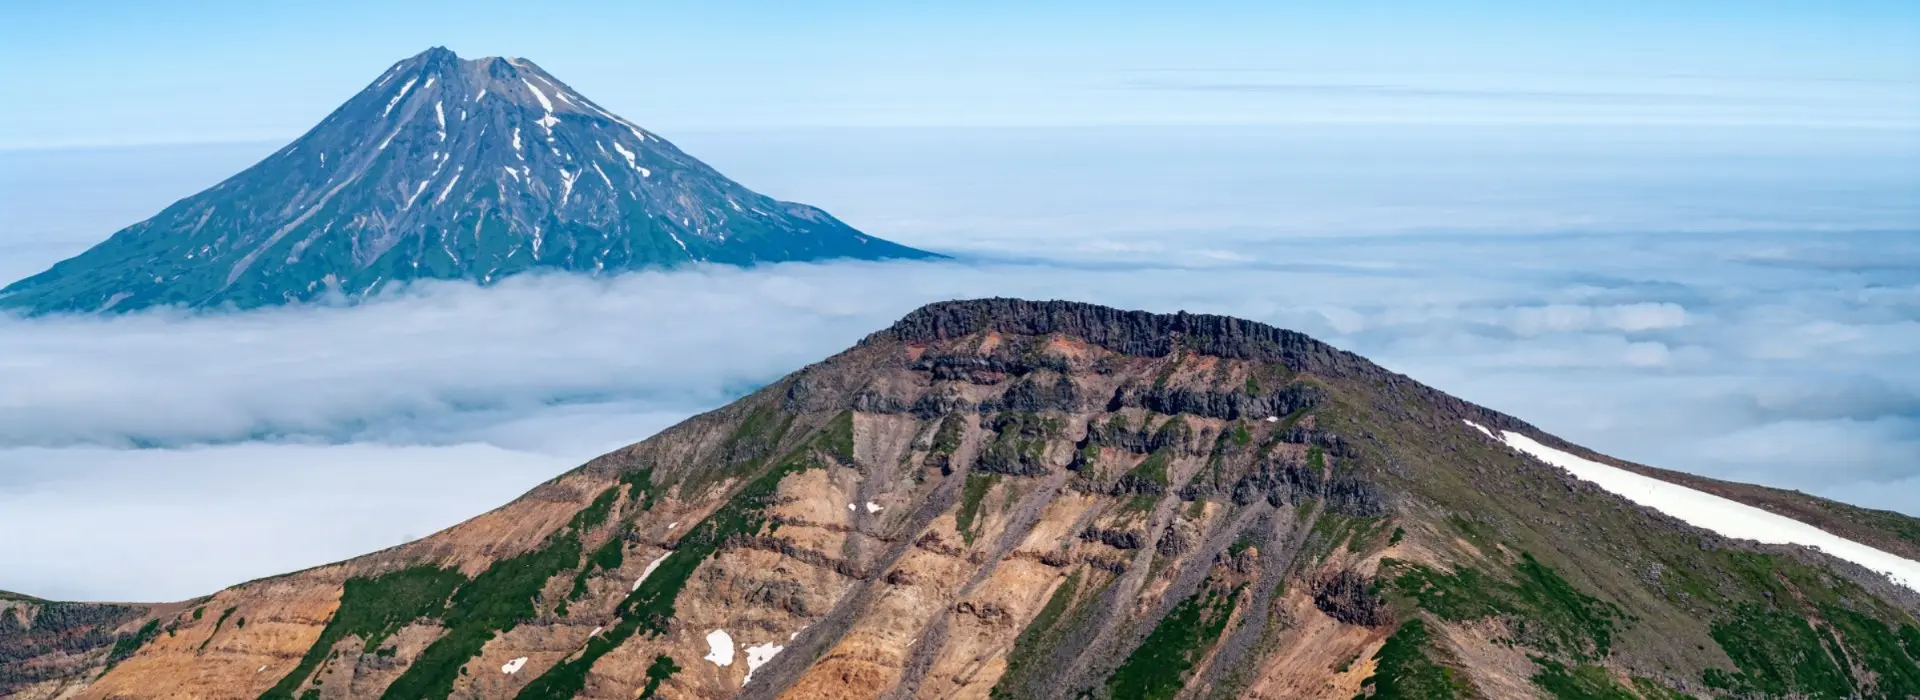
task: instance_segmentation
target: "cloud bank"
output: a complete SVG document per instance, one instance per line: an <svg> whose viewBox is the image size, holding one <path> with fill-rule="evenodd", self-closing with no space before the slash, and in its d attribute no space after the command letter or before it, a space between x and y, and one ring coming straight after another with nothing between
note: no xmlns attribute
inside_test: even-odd
<svg viewBox="0 0 1920 700"><path fill-rule="evenodd" d="M1624 459L1920 512L1920 204L1901 194L1920 184L1919 151L1895 144L1886 156L1841 135L1760 145L1663 138L1553 141L1537 149L1510 140L1264 140L1231 132L945 135L932 145L890 132L857 139L838 133L700 143L688 147L756 188L821 206L875 234L963 255L955 262L796 264L747 269L701 268L603 278L520 276L487 288L455 283L418 283L350 307L313 306L205 316L163 311L110 318L0 318L0 530L37 534L0 541L1 588L71 599L177 599L415 538L503 502L543 479L825 357L930 300L998 295L1075 299L1130 308L1231 314L1304 331L1462 397L1517 415L1563 437ZM72 247L60 234L35 229L8 242ZM61 219L15 209L1 223Z"/></svg>

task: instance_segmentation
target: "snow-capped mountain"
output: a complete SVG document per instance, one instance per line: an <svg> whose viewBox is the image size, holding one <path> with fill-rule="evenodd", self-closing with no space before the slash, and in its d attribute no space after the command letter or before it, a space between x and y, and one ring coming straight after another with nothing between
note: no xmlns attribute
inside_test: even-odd
<svg viewBox="0 0 1920 700"><path fill-rule="evenodd" d="M593 273L704 262L732 264L837 258L917 258L930 254L862 234L817 208L771 199L732 181L658 136L608 111L526 59L490 57L467 61L441 47L399 62L307 133L261 162L76 256L0 291L0 305L30 312L124 310L160 305L249 307L315 299L332 291L362 296L395 281L434 278L490 282L515 273L542 268Z"/></svg>

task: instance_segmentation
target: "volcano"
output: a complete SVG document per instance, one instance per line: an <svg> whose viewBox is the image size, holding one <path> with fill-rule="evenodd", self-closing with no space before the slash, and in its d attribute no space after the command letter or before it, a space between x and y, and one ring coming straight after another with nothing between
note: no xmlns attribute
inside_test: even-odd
<svg viewBox="0 0 1920 700"><path fill-rule="evenodd" d="M557 476L511 503L432 536L390 549L163 605L77 604L0 595L0 691L13 697L442 698L1584 698L1663 700L1692 697L1905 698L1920 696L1920 520L1793 493L1626 463L1564 442L1515 417L1463 401L1302 334L1231 317L1126 311L1080 303L987 299L927 305L848 349L724 406Z"/></svg>
<svg viewBox="0 0 1920 700"><path fill-rule="evenodd" d="M702 263L745 265L786 261L939 257L861 233L817 208L773 199L743 187L654 134L600 107L527 59L491 57L465 61L442 47L399 62L304 135L261 162L42 272L0 290L0 306L28 313L122 311L165 305L245 308L315 300L327 296L364 297L392 284L421 279L459 279L484 284L534 269L600 274Z"/></svg>

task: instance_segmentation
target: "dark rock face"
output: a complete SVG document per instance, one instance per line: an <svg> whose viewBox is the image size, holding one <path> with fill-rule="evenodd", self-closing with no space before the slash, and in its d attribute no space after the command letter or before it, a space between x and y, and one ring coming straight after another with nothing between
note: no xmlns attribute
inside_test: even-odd
<svg viewBox="0 0 1920 700"><path fill-rule="evenodd" d="M1283 416L1319 405L1323 398L1321 390L1311 385L1294 384L1268 395L1253 395L1238 391L1198 391L1193 389L1129 385L1118 391L1109 403L1109 411L1125 407L1141 407L1158 413L1175 414L1183 413L1229 420L1265 418L1271 416Z"/></svg>
<svg viewBox="0 0 1920 700"><path fill-rule="evenodd" d="M772 199L741 186L666 141L599 106L528 60L491 57L466 61L439 47L398 63L303 136L245 171L123 230L86 252L0 291L0 306L34 312L124 310L160 305L252 307L318 299L329 294L360 297L400 280L461 279L484 283L534 269L597 273L708 262L740 265L797 260L937 257L862 234L815 207Z"/></svg>
<svg viewBox="0 0 1920 700"><path fill-rule="evenodd" d="M1189 425L1177 418L1165 422L1157 428L1150 430L1145 426L1135 429L1129 424L1124 416L1116 415L1103 422L1097 422L1089 426L1086 438L1080 443L1080 447L1106 447L1139 454L1145 454L1164 449L1175 450L1186 453L1192 453L1198 444Z"/></svg>
<svg viewBox="0 0 1920 700"><path fill-rule="evenodd" d="M1296 371L1321 371L1365 361L1299 333L1230 317L1199 314L1154 314L1142 311L1125 311L1086 303L998 298L931 304L909 314L884 332L906 342L927 342L958 337L989 329L1020 335L1042 336L1055 333L1072 336L1122 354L1161 357L1181 348L1219 357L1281 363Z"/></svg>
<svg viewBox="0 0 1920 700"><path fill-rule="evenodd" d="M1082 409L1081 395L1073 381L1065 375L1057 375L1049 379L1030 375L1021 378L1008 387L994 404L981 406L983 411L1010 411L1039 412L1046 411L1075 412Z"/></svg>
<svg viewBox="0 0 1920 700"><path fill-rule="evenodd" d="M1161 358L1181 349L1218 357L1280 364L1293 371L1376 382L1381 395L1390 399L1402 396L1419 399L1439 408L1441 418L1470 420L1493 429L1537 433L1542 432L1521 420L1466 402L1302 334L1257 322L1218 315L1132 311L1079 302L992 298L932 303L917 309L862 343L876 342L883 337L910 343L930 343L988 330L1026 336L1067 335L1121 354ZM1256 402L1234 405L1232 399L1168 398L1159 399L1207 407L1215 417L1237 410L1244 417L1264 408ZM1091 369L1100 374L1113 373L1115 366L1097 363ZM1041 356L1032 361L1031 369L1042 368L1041 362L1058 362ZM1277 405L1264 407L1268 415L1282 415ZM1018 366L1009 364L1005 370L1017 374Z"/></svg>
<svg viewBox="0 0 1920 700"><path fill-rule="evenodd" d="M1081 539L1087 541L1097 541L1120 550L1133 550L1141 548L1144 542L1143 536L1136 531L1090 527L1080 534Z"/></svg>
<svg viewBox="0 0 1920 700"><path fill-rule="evenodd" d="M1048 441L1057 435L1058 427L1052 420L1029 413L1000 413L988 420L988 426L996 432L995 439L984 445L973 471L1014 476L1041 476L1049 471L1045 453Z"/></svg>
<svg viewBox="0 0 1920 700"><path fill-rule="evenodd" d="M36 663L50 657L77 656L114 644L127 636L115 633L115 628L141 614L142 609L121 605L36 601L12 601L0 596L0 603L10 603L0 607L0 696L7 696L13 691L35 682L68 676L77 671L56 664Z"/></svg>
<svg viewBox="0 0 1920 700"><path fill-rule="evenodd" d="M1335 619L1344 623L1372 627L1386 624L1390 618L1384 599L1374 590L1375 586L1368 578L1350 570L1342 570L1333 574L1317 578L1313 584L1313 600L1316 607Z"/></svg>
<svg viewBox="0 0 1920 700"><path fill-rule="evenodd" d="M1318 497L1325 488L1325 481L1320 470L1304 464L1275 462L1271 460L1264 460L1258 464L1253 472L1244 476L1234 483L1228 494L1236 505L1247 505L1263 498L1276 507L1289 503L1297 503L1305 499Z"/></svg>
<svg viewBox="0 0 1920 700"><path fill-rule="evenodd" d="M1343 474L1333 478L1327 486L1326 493L1326 502L1329 510L1347 515L1372 518L1386 515L1388 510L1380 489L1375 485L1351 474Z"/></svg>

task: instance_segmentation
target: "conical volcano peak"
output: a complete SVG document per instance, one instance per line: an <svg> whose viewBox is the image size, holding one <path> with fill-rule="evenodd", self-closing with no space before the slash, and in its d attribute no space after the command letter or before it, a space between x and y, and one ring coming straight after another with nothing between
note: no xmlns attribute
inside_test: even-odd
<svg viewBox="0 0 1920 700"><path fill-rule="evenodd" d="M134 225L86 252L0 291L0 305L34 313L138 309L158 305L250 307L312 300L328 295L365 296L397 282L421 279L461 279L485 284L522 271L549 269L595 274L702 263L746 265L792 260L915 258L936 256L862 234L817 208L772 199L732 181L658 136L609 111L525 58L463 59L445 47L434 47L395 64L301 137L246 171Z"/></svg>

